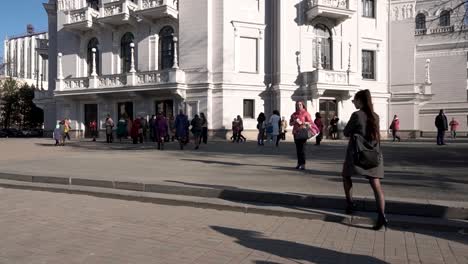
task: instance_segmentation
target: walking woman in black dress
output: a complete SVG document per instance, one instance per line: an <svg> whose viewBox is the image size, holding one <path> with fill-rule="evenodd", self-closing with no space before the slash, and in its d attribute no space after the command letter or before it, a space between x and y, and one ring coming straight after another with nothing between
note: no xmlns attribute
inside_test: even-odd
<svg viewBox="0 0 468 264"><path fill-rule="evenodd" d="M353 135L360 135L377 147L380 154L380 142L379 119L378 115L374 111L371 96L369 90L363 90L356 93L353 102L358 111L353 113L343 132L345 136L350 138L342 173L344 188L347 204L346 213L351 214L355 206L353 202L352 193L352 176L362 176L367 178L373 190L377 205L378 219L376 224L373 228L377 230L387 226L388 222L385 216L385 201L380 179L384 178L383 158L377 167L365 169L354 164L353 153L356 146L356 142Z"/></svg>

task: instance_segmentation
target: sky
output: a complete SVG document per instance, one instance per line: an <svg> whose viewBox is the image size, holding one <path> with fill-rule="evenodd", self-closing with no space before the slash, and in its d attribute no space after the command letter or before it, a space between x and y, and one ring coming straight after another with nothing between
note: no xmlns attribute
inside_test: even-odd
<svg viewBox="0 0 468 264"><path fill-rule="evenodd" d="M45 10L41 4L49 1L45 0L17 0L9 1L1 0L2 7L0 9L0 35L1 39L0 52L0 57L3 57L3 41L7 35L8 36L26 33L26 25L31 24L34 26L36 31L43 30L47 30L47 15Z"/></svg>

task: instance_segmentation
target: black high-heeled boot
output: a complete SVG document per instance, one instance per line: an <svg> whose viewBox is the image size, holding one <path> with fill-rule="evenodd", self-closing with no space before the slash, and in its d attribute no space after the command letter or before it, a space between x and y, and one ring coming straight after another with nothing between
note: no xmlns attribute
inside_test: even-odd
<svg viewBox="0 0 468 264"><path fill-rule="evenodd" d="M345 213L349 215L353 214L357 207L357 205L353 202L351 203L347 203L346 210L345 208Z"/></svg>
<svg viewBox="0 0 468 264"><path fill-rule="evenodd" d="M373 227L374 230L379 230L383 228L381 227L385 227L385 231L387 230L388 222L384 214L379 214L376 224Z"/></svg>

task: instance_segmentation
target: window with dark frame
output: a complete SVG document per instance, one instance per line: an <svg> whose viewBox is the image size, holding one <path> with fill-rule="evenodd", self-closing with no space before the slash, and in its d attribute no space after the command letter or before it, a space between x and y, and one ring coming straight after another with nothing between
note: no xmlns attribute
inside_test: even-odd
<svg viewBox="0 0 468 264"><path fill-rule="evenodd" d="M121 61L122 73L126 73L130 71L131 65L131 49L130 44L134 42L134 36L132 33L128 32L126 33L125 33L121 40Z"/></svg>
<svg viewBox="0 0 468 264"><path fill-rule="evenodd" d="M416 16L416 29L418 30L422 30L426 29L426 16L423 14L421 13Z"/></svg>
<svg viewBox="0 0 468 264"><path fill-rule="evenodd" d="M92 49L95 48L96 50L96 71L97 75L100 75L100 56L98 47L99 43L97 39L98 38L93 38L88 42L87 53L87 60L88 72L88 76L91 76L92 72L93 64L93 54Z"/></svg>
<svg viewBox="0 0 468 264"><path fill-rule="evenodd" d="M445 10L441 12L439 19L439 26L442 27L450 26L450 11Z"/></svg>
<svg viewBox="0 0 468 264"><path fill-rule="evenodd" d="M173 28L169 26L164 26L166 27L162 28L159 34L160 56L160 69L169 69L173 67L174 65L174 32Z"/></svg>
<svg viewBox="0 0 468 264"><path fill-rule="evenodd" d="M375 51L366 50L362 50L362 78L365 79L375 80Z"/></svg>
<svg viewBox="0 0 468 264"><path fill-rule="evenodd" d="M244 99L243 104L243 117L246 118L255 118L254 107L254 100L250 99Z"/></svg>
<svg viewBox="0 0 468 264"><path fill-rule="evenodd" d="M363 10L362 15L364 17L371 18L375 18L375 4L374 0L362 0L362 6Z"/></svg>

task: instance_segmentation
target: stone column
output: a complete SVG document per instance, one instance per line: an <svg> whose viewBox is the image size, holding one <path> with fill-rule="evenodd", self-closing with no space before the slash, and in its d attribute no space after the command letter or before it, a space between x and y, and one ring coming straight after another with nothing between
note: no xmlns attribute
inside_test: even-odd
<svg viewBox="0 0 468 264"><path fill-rule="evenodd" d="M179 68L178 63L178 38L174 36L173 35L174 49L174 57L173 66L172 68L174 69L178 69Z"/></svg>
<svg viewBox="0 0 468 264"><path fill-rule="evenodd" d="M317 69L321 70L322 69L323 69L322 65L323 63L322 59L321 44L321 39L318 39L317 44Z"/></svg>
<svg viewBox="0 0 468 264"><path fill-rule="evenodd" d="M64 79L63 75L62 64L62 55L63 57L62 53L58 53L58 60L57 62L58 66L58 70L57 68L58 72L57 77L58 80L62 80Z"/></svg>
<svg viewBox="0 0 468 264"><path fill-rule="evenodd" d="M134 49L135 45L132 41L132 43L130 43L131 53L131 60L130 73L136 73L135 66L134 53Z"/></svg>
<svg viewBox="0 0 468 264"><path fill-rule="evenodd" d="M97 52L96 48L92 48L92 70L91 75L92 77L96 77L97 76L96 61L96 50Z"/></svg>

